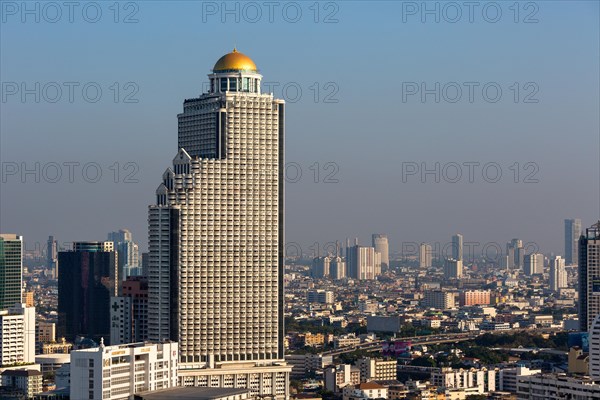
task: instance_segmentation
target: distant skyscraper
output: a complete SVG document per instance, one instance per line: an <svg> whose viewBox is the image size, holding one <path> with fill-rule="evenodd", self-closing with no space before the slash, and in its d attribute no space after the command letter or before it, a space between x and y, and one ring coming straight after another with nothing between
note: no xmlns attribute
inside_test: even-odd
<svg viewBox="0 0 600 400"><path fill-rule="evenodd" d="M103 336L107 342L110 338L110 296L117 296L119 281L116 263L116 255L112 248L112 242L74 242L72 251L59 252L58 303L58 324L57 329L59 337L64 337L71 341L79 335L99 340Z"/></svg>
<svg viewBox="0 0 600 400"><path fill-rule="evenodd" d="M524 273L529 276L536 274L542 274L544 270L544 258L543 254L537 253L532 253L524 256Z"/></svg>
<svg viewBox="0 0 600 400"><path fill-rule="evenodd" d="M579 319L581 331L587 331L595 317L600 313L600 221L586 230L585 234L580 237L578 253L579 257Z"/></svg>
<svg viewBox="0 0 600 400"><path fill-rule="evenodd" d="M452 236L452 259L463 261L463 235L459 234L456 234Z"/></svg>
<svg viewBox="0 0 600 400"><path fill-rule="evenodd" d="M516 269L522 269L524 266L524 251L523 244L522 240L518 239L512 239L510 243L507 244L507 248L508 262L507 267L509 270Z"/></svg>
<svg viewBox="0 0 600 400"><path fill-rule="evenodd" d="M381 261L382 267L389 268L389 249L388 236L381 234L372 234L372 246L376 249L374 250L381 254Z"/></svg>
<svg viewBox="0 0 600 400"><path fill-rule="evenodd" d="M428 268L432 266L432 246L428 244L424 243L421 243L419 247L419 267L422 268Z"/></svg>
<svg viewBox="0 0 600 400"><path fill-rule="evenodd" d="M317 257L313 259L312 272L312 278L322 278L330 276L330 266L331 258L327 256L325 257Z"/></svg>
<svg viewBox="0 0 600 400"><path fill-rule="evenodd" d="M117 253L117 261L121 280L125 280L129 276L134 276L141 275L141 269L139 263L139 252L138 245L133 241L131 232L126 229L122 229L117 232L112 232L108 234L108 241L109 241L114 243L114 248Z"/></svg>
<svg viewBox="0 0 600 400"><path fill-rule="evenodd" d="M156 193L156 205L149 206L149 340L173 339L179 343L181 385L241 387L250 389L255 397L289 398L288 381L291 368L284 365L284 183L284 102L260 91L261 76L250 58L234 50L217 61L210 76L210 91L199 97L185 100L182 113L178 115L178 150L171 167L166 169Z"/></svg>
<svg viewBox="0 0 600 400"><path fill-rule="evenodd" d="M57 243L53 236L49 236L47 243L46 266L52 273L55 280L58 275L58 248Z"/></svg>
<svg viewBox="0 0 600 400"><path fill-rule="evenodd" d="M565 261L561 256L557 256L551 260L550 265L549 285L551 290L556 292L563 288L567 288L567 274L565 268Z"/></svg>
<svg viewBox="0 0 600 400"><path fill-rule="evenodd" d="M330 265L330 278L335 280L342 279L346 277L346 263L344 259L338 256L331 259Z"/></svg>
<svg viewBox="0 0 600 400"><path fill-rule="evenodd" d="M381 272L381 258L380 253L376 252L373 247L368 247L356 245L347 249L348 254L346 259L347 265L347 276L354 279L363 280L371 280L376 278Z"/></svg>
<svg viewBox="0 0 600 400"><path fill-rule="evenodd" d="M565 257L565 261L566 265L577 265L578 261L578 251L579 239L581 235L581 219L565 219L564 221Z"/></svg>
<svg viewBox="0 0 600 400"><path fill-rule="evenodd" d="M13 234L0 234L0 310L7 309L22 302L22 275L23 267L22 263L23 243L23 237Z"/></svg>
<svg viewBox="0 0 600 400"><path fill-rule="evenodd" d="M463 261L461 260L450 259L446 259L444 265L444 277L447 279L458 279L462 277L463 273Z"/></svg>

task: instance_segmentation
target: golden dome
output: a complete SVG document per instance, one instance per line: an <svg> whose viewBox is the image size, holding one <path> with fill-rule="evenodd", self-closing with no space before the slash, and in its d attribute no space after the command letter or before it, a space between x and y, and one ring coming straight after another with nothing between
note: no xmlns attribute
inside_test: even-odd
<svg viewBox="0 0 600 400"><path fill-rule="evenodd" d="M220 58L216 63L213 69L213 72L220 72L236 70L257 71L257 68L254 62L247 56L239 52L234 48L232 52L225 55Z"/></svg>

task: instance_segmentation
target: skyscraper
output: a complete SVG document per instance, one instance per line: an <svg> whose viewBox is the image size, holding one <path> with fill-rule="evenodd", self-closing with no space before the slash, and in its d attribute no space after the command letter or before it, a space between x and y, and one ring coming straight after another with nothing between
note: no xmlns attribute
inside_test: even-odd
<svg viewBox="0 0 600 400"><path fill-rule="evenodd" d="M518 269L522 269L524 266L524 251L523 244L522 240L516 238L511 240L511 242L507 244L507 251L508 259L507 267L510 271L515 268Z"/></svg>
<svg viewBox="0 0 600 400"><path fill-rule="evenodd" d="M454 259L459 261L463 261L463 235L460 234L456 234L452 236L452 259Z"/></svg>
<svg viewBox="0 0 600 400"><path fill-rule="evenodd" d="M537 253L532 253L524 256L524 273L529 276L536 274L542 274L544 270L544 258L543 254Z"/></svg>
<svg viewBox="0 0 600 400"><path fill-rule="evenodd" d="M600 221L586 229L586 233L580 236L578 253L579 257L579 319L581 331L587 331L595 317L600 313Z"/></svg>
<svg viewBox="0 0 600 400"><path fill-rule="evenodd" d="M567 276L565 268L565 261L561 256L556 256L550 263L550 268L549 285L551 290L556 292L563 288L567 288Z"/></svg>
<svg viewBox="0 0 600 400"><path fill-rule="evenodd" d="M382 267L389 268L389 249L388 236L381 234L372 234L372 245L375 249L375 251L381 253L381 261Z"/></svg>
<svg viewBox="0 0 600 400"><path fill-rule="evenodd" d="M450 259L446 259L444 265L444 277L447 279L458 279L462 277L463 273L463 261L461 260Z"/></svg>
<svg viewBox="0 0 600 400"><path fill-rule="evenodd" d="M0 234L0 310L7 309L22 302L22 265L23 237L13 234Z"/></svg>
<svg viewBox="0 0 600 400"><path fill-rule="evenodd" d="M581 219L565 219L564 221L565 257L565 261L566 265L576 265L578 261L578 245L579 239L581 235Z"/></svg>
<svg viewBox="0 0 600 400"><path fill-rule="evenodd" d="M377 276L381 274L381 258L380 253L376 252L373 247L360 246L357 244L347 249L347 255L346 259L347 265L347 275L348 277L360 280L369 280L376 279Z"/></svg>
<svg viewBox="0 0 600 400"><path fill-rule="evenodd" d="M178 115L178 151L173 161L173 168L167 168L156 192L156 205L149 206L149 339L154 340L171 339L179 342L181 384L188 385L250 388L255 395L287 399L290 367L285 366L283 350L284 186L284 102L260 91L261 76L250 58L235 50L219 59L209 75L211 90L197 98L185 100L182 113Z"/></svg>
<svg viewBox="0 0 600 400"><path fill-rule="evenodd" d="M428 268L432 266L432 246L428 244L424 243L421 243L419 247L419 267L422 268Z"/></svg>
<svg viewBox="0 0 600 400"><path fill-rule="evenodd" d="M117 296L119 280L116 264L116 255L112 248L112 242L74 242L72 251L62 251L58 253L59 264L58 289L58 322L57 331L59 337L64 337L71 341L79 335L98 340L102 337L108 342L110 335L110 296Z"/></svg>
<svg viewBox="0 0 600 400"><path fill-rule="evenodd" d="M58 248L57 243L53 236L49 236L47 243L46 266L52 273L55 280L58 276Z"/></svg>
<svg viewBox="0 0 600 400"><path fill-rule="evenodd" d="M112 242L117 253L117 260L120 279L125 280L129 276L134 276L141 275L141 271L139 259L139 252L138 245L133 241L131 232L126 229L122 229L116 232L110 232L108 235L108 241Z"/></svg>

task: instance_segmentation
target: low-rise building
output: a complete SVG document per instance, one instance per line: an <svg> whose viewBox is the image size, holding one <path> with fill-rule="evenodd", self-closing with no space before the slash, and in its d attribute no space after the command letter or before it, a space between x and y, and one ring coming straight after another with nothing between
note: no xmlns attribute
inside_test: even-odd
<svg viewBox="0 0 600 400"><path fill-rule="evenodd" d="M397 359L389 359L365 357L357 360L356 365L360 371L360 378L361 382L366 382L374 380L395 380L397 377Z"/></svg>
<svg viewBox="0 0 600 400"><path fill-rule="evenodd" d="M343 389L343 400L356 400L379 399L386 399L388 396L388 388L375 382L366 382L356 385L352 385L348 386Z"/></svg>
<svg viewBox="0 0 600 400"><path fill-rule="evenodd" d="M1 372L1 386L13 388L24 394L28 398L32 398L38 393L42 392L42 374L40 371L31 369L9 369Z"/></svg>
<svg viewBox="0 0 600 400"><path fill-rule="evenodd" d="M553 400L574 399L600 399L600 383L594 381L588 377L582 377L568 376L565 374L557 374L539 374L528 376L522 376L518 378L517 389L517 398L520 400Z"/></svg>

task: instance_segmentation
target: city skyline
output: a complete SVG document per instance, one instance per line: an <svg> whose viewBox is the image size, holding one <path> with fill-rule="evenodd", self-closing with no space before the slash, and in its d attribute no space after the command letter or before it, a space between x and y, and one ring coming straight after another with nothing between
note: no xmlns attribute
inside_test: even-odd
<svg viewBox="0 0 600 400"><path fill-rule="evenodd" d="M577 217L588 224L597 219L598 211L598 59L597 2L572 2L564 9L558 1L541 4L537 24L514 24L505 8L501 23L424 23L412 16L392 34L384 28L402 16L401 4L377 3L387 11L359 2L341 3L333 24L322 21L332 11L321 9L320 23L314 23L312 10L303 9L303 19L296 24L284 21L279 14L275 23L235 22L231 15L223 23L219 15L204 15L201 4L185 3L187 12L163 9L155 3L141 3L137 24L74 23L85 34L72 36L69 23L23 24L10 17L2 26L2 79L6 82L41 82L98 82L105 97L93 104L80 98L52 103L8 95L0 110L1 156L6 168L19 167L15 175L6 174L0 201L0 231L21 233L29 243L44 243L50 233L61 241L101 240L107 232L126 226L139 241L140 249L147 249L145 206L155 185L154 177L164 172L158 160L170 159L177 146L171 140L177 129L175 118L179 99L196 97L208 85L207 66L233 45L254 58L272 84L265 86L289 102L288 139L287 241L305 244L359 236L362 243L369 243L372 232L386 233L391 247L404 241L443 242L455 231L481 242L503 243L512 236L539 242L542 251L560 253L563 243L560 220ZM428 84L455 82L499 82L503 91L502 102L490 103L480 100L436 103L431 95L424 104L417 94L402 102L402 81ZM30 171L38 161L49 178L52 161L62 166L62 178L54 184L30 174L21 184L21 164ZM430 174L424 184L419 173L403 177L403 162L420 170L435 168L436 161L444 175L438 184ZM538 85L537 103L513 103L514 83L519 81L521 98L532 91L523 87L529 81ZM74 44L99 49L82 58L72 53L72 46L46 46L40 37L58 44L68 37ZM492 161L501 166L502 180L492 184L481 175L482 166ZM81 178L84 164L98 162L103 178L95 184ZM357 186L370 193L387 193L369 200L370 213L357 213L366 203L356 193ZM577 162L567 163L529 151L543 143L545 153L575 157ZM381 86L366 78L374 71L381 77L395 76L398 84ZM209 31L223 39L203 45L203 51L190 51ZM479 162L475 182L469 183L467 162ZM462 167L462 180L452 184L453 162ZM68 162L79 163L73 184L69 182ZM117 67L101 54L118 54L124 59ZM363 23L374 27L359 36L352 27ZM365 152L373 143L373 135L363 132L377 132L378 152ZM295 87L302 89L302 98L292 103ZM135 89L137 103L123 102ZM24 56L31 60L26 65L10 62ZM116 81L120 90L117 104L113 100ZM379 97L376 108L364 98ZM537 183L522 182L532 172ZM299 166L303 176L296 182L295 173ZM171 28L165 31L152 28L166 24ZM443 50L438 47L440 39L448 42ZM555 77L571 76L569 83ZM572 201L572 193L578 193L579 201ZM420 40L395 40L415 36ZM126 34L127 43L117 40ZM355 213L352 223L346 216Z"/></svg>

